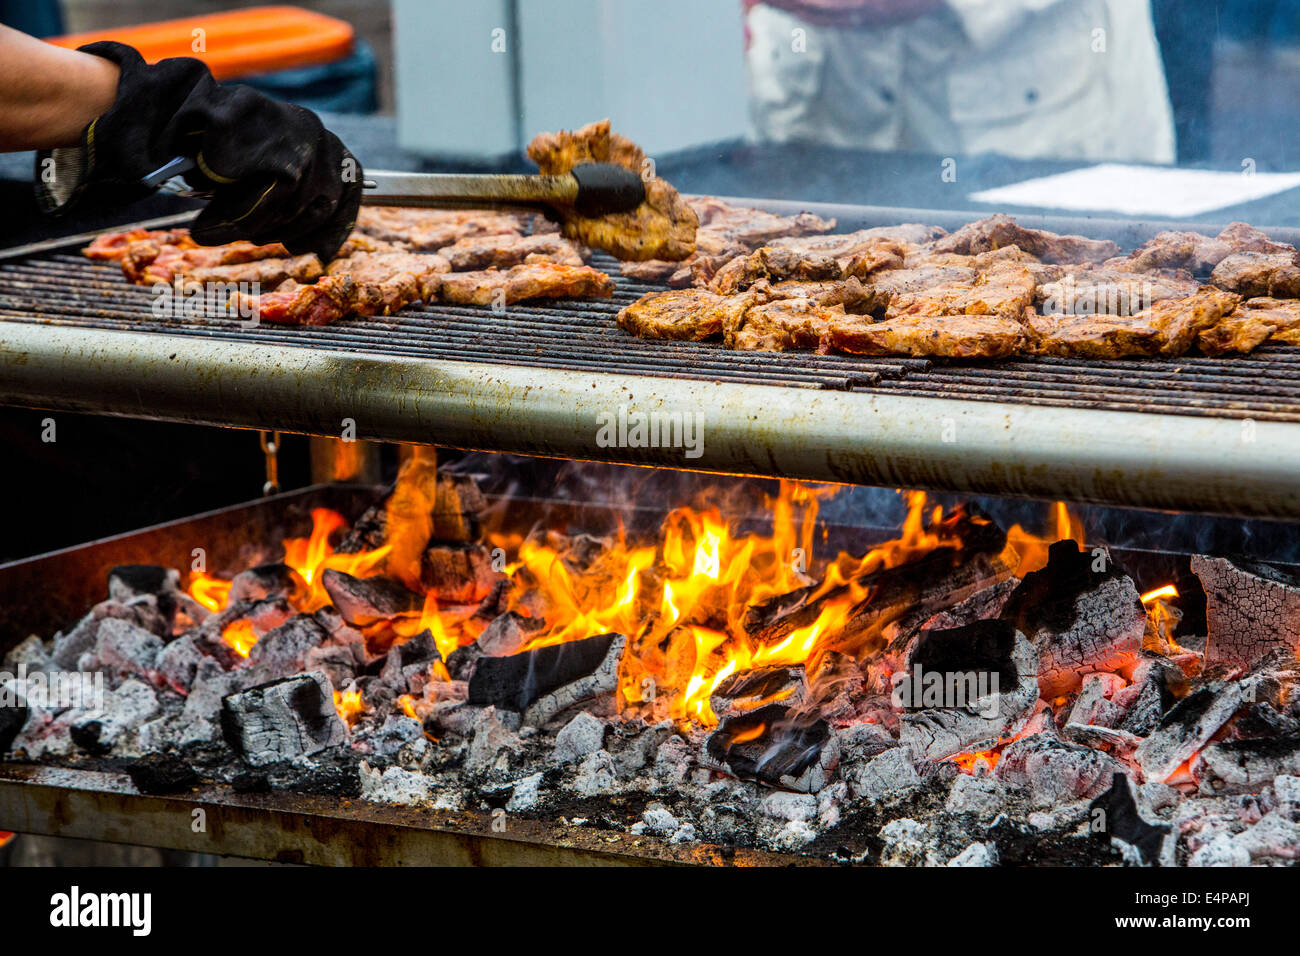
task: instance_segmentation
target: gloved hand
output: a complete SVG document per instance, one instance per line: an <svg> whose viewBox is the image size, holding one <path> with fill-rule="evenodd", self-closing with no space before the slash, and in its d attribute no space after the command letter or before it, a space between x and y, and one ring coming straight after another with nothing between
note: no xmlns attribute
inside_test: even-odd
<svg viewBox="0 0 1300 956"><path fill-rule="evenodd" d="M361 198L363 169L342 143L308 110L276 101L244 85L219 86L203 63L192 58L170 58L148 66L134 48L108 41L89 44L80 50L117 62L121 72L115 104L86 128L82 147L38 154L37 183L41 202L48 211L64 211L89 192L128 203L149 193L139 181L178 155L193 158L199 168L184 176L193 189L214 193L190 229L199 243L218 244L243 239L259 243L282 242L292 254L315 253L327 262L353 229ZM45 159L54 158L53 174L41 175Z"/></svg>

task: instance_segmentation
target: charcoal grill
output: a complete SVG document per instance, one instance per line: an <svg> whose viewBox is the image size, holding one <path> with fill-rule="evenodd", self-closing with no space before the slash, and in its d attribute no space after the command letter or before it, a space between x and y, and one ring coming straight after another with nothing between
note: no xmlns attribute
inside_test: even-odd
<svg viewBox="0 0 1300 956"><path fill-rule="evenodd" d="M243 330L236 318L172 319L152 315L153 291L125 284L116 265L86 261L76 243L0 260L0 404L334 436L350 418L358 438L439 444L471 449L978 494L998 494L1233 515L1300 519L1300 348L1267 345L1248 356L1085 362L1051 358L982 362L732 352L713 344L641 341L617 329L617 309L659 287L621 277L615 260L597 254L593 264L616 277L613 299L510 306L504 311L441 304L407 309L392 317L352 318L324 328L266 326ZM623 405L640 412L702 413L705 435L700 458L687 459L680 448L602 447L597 422ZM912 220L956 227L975 214L733 199L782 213L806 209L837 217L843 230ZM1026 224L1136 244L1160 229L1183 226L1024 217ZM1300 232L1273 228L1273 237L1295 242Z"/></svg>

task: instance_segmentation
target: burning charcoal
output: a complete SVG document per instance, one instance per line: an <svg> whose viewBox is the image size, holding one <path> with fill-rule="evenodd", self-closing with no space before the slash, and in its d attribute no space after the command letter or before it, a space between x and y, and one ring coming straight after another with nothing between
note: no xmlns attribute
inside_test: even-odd
<svg viewBox="0 0 1300 956"><path fill-rule="evenodd" d="M1040 654L1039 686L1044 700L1079 690L1084 670L1117 670L1131 663L1139 654L1148 619L1134 583L1113 561L1080 550L1073 539L1052 543L1046 568L1029 573L1011 596L1001 617L1013 622L1032 642ZM1096 570L1097 561L1103 562L1105 570Z"/></svg>
<svg viewBox="0 0 1300 956"><path fill-rule="evenodd" d="M1145 739L1134 754L1148 781L1163 782L1228 722L1245 701L1240 682L1216 682L1200 688L1180 701L1165 715L1156 731Z"/></svg>
<svg viewBox="0 0 1300 956"><path fill-rule="evenodd" d="M104 670L113 682L146 675L155 669L158 657L164 647L162 639L152 633L121 619L109 619L102 622L98 628L94 651L78 663L92 666L78 666L82 670Z"/></svg>
<svg viewBox="0 0 1300 956"><path fill-rule="evenodd" d="M558 763L570 763L581 759L594 752L603 748L606 727L604 723L584 711L579 713L557 733L552 757Z"/></svg>
<svg viewBox="0 0 1300 956"><path fill-rule="evenodd" d="M334 706L332 690L324 674L313 672L270 682L224 697L221 715L221 724L225 740L253 766L262 766L313 754L347 741L347 732Z"/></svg>
<svg viewBox="0 0 1300 956"><path fill-rule="evenodd" d="M1089 806L1091 824L1089 831L1096 838L1107 839L1113 846L1118 842L1134 848L1145 865L1154 865L1159 861L1164 840L1171 830L1168 824L1150 823L1140 815L1131 784L1125 775L1117 773L1109 790L1094 799Z"/></svg>
<svg viewBox="0 0 1300 956"><path fill-rule="evenodd" d="M1123 766L1112 757L1091 748L1063 742L1043 732L1016 741L1006 747L994 771L995 777L1011 786L1026 787L1039 805L1052 806L1097 796L1111 787L1114 777L1123 773Z"/></svg>
<svg viewBox="0 0 1300 956"><path fill-rule="evenodd" d="M761 668L736 674L722 682L714 691L710 699L710 705L719 720L751 711L768 704L780 704L787 710L797 709L807 695L806 675L803 666Z"/></svg>
<svg viewBox="0 0 1300 956"><path fill-rule="evenodd" d="M188 694L199 666L206 656L198 648L192 635L184 635L166 645L158 656L156 664L158 675L165 684L180 693Z"/></svg>
<svg viewBox="0 0 1300 956"><path fill-rule="evenodd" d="M1233 729L1237 736L1243 738L1300 736L1300 720L1279 712L1272 704L1266 701L1259 701L1249 706L1236 720Z"/></svg>
<svg viewBox="0 0 1300 956"><path fill-rule="evenodd" d="M742 779L754 780L787 790L816 793L827 783L839 760L839 747L826 722L816 717L795 717L781 704L770 704L756 710L723 720L705 742L702 757L712 766Z"/></svg>
<svg viewBox="0 0 1300 956"><path fill-rule="evenodd" d="M431 632L426 629L403 643L391 646L379 678L397 694L422 694L431 666L442 659Z"/></svg>
<svg viewBox="0 0 1300 956"><path fill-rule="evenodd" d="M246 602L255 602L276 597L286 597L293 592L301 580L293 569L282 563L262 565L243 571L236 575L232 582L227 603Z"/></svg>
<svg viewBox="0 0 1300 956"><path fill-rule="evenodd" d="M1229 793L1257 793L1277 776L1300 774L1300 734L1285 737L1230 740L1210 744L1199 751L1191 765L1191 772L1202 793L1209 795Z"/></svg>
<svg viewBox="0 0 1300 956"><path fill-rule="evenodd" d="M92 754L107 754L127 732L140 726L158 713L159 706L156 695L151 687L137 680L127 680L117 690L106 693L103 707L76 720L70 727L71 740L81 749Z"/></svg>
<svg viewBox="0 0 1300 956"><path fill-rule="evenodd" d="M134 598L149 597L154 599L154 604L164 620L170 624L175 615L183 593L180 587L180 576L178 570L151 565L123 565L112 568L109 574L109 599L127 605Z"/></svg>
<svg viewBox="0 0 1300 956"><path fill-rule="evenodd" d="M353 645L324 644L310 649L305 656L303 670L325 672L334 688L340 688L356 677L358 668L364 665L364 660L358 660Z"/></svg>
<svg viewBox="0 0 1300 956"><path fill-rule="evenodd" d="M484 657L480 659L469 682L469 703L478 706L490 705L523 713L524 722L537 727L566 709L612 695L616 687L618 666L626 640L624 636L610 633L576 641L550 645L506 657Z"/></svg>
<svg viewBox="0 0 1300 956"><path fill-rule="evenodd" d="M1039 698L1037 652L1021 632L1007 621L981 621L958 628L920 633L905 671L893 677L894 697L905 710L900 717L900 741L915 757L936 760L962 752L988 749L1020 726Z"/></svg>
<svg viewBox="0 0 1300 956"><path fill-rule="evenodd" d="M939 612L924 622L923 629L928 630L937 630L958 627L979 620L998 618L1010 596L1020 584L1020 578L1009 577L1001 581L979 591L948 609Z"/></svg>
<svg viewBox="0 0 1300 956"><path fill-rule="evenodd" d="M1124 716L1116 728L1141 737L1150 736L1158 727L1165 714L1176 702L1175 689L1186 682L1181 670L1162 660L1148 664L1140 663L1133 673L1136 694L1128 703Z"/></svg>
<svg viewBox="0 0 1300 956"><path fill-rule="evenodd" d="M440 602L467 603L481 600L501 578L492 567L492 560L487 548L477 544L457 545L438 544L425 549L421 559L421 584L437 595Z"/></svg>
<svg viewBox="0 0 1300 956"><path fill-rule="evenodd" d="M358 578L334 569L326 569L321 576L321 582L340 614L347 623L357 627L363 627L400 616L416 614L424 607L424 598L408 590L398 582L384 577Z"/></svg>
<svg viewBox="0 0 1300 956"><path fill-rule="evenodd" d="M98 617L92 612L81 619L67 635L61 633L55 636L51 656L52 661L59 669L70 670L76 669L77 662L82 655L92 650L95 642L97 630L102 618Z"/></svg>
<svg viewBox="0 0 1300 956"><path fill-rule="evenodd" d="M494 619L480 634L475 642L457 649L449 656L447 664L450 675L457 680L470 680L478 660L482 657L506 657L517 654L544 626L544 621L536 618L525 617L513 611L507 611Z"/></svg>
<svg viewBox="0 0 1300 956"><path fill-rule="evenodd" d="M1280 648L1294 654L1300 641L1300 576L1254 561L1194 555L1191 561L1192 570L1200 580L1207 597L1208 638L1205 650L1205 664L1224 664L1240 667L1250 666L1268 652Z"/></svg>
<svg viewBox="0 0 1300 956"><path fill-rule="evenodd" d="M474 478L468 475L444 475L438 475L435 507L433 511L433 538L442 541L467 542L477 540L480 534L479 514L486 508L486 502Z"/></svg>
<svg viewBox="0 0 1300 956"><path fill-rule="evenodd" d="M487 595L480 603L474 616L482 620L491 621L500 615L507 612L509 608L510 593L513 589L513 581L499 575L492 585Z"/></svg>
<svg viewBox="0 0 1300 956"><path fill-rule="evenodd" d="M1066 724L1089 725L1104 727L1112 727L1119 714L1119 708L1109 700L1124 683L1123 679L1114 674L1090 674L1084 677L1082 687L1070 710Z"/></svg>
<svg viewBox="0 0 1300 956"><path fill-rule="evenodd" d="M313 616L301 614L290 619L280 626L263 635L251 649L248 659L250 665L261 680L271 680L299 672L304 669L307 654L326 640L327 634Z"/></svg>
<svg viewBox="0 0 1300 956"><path fill-rule="evenodd" d="M973 510L959 509L943 521L942 535L961 538L962 547L941 546L906 564L858 578L854 583L867 590L867 596L851 608L842 627L827 633L822 643L829 649L850 652L881 647L900 632L900 622L906 621L909 633L934 614L1010 578L1017 559L1014 550L1007 545L1005 532ZM833 588L819 599L810 599L818 586L814 585L747 609L743 624L750 638L760 644L776 644L796 629L812 626L830 604L849 595L849 585Z"/></svg>

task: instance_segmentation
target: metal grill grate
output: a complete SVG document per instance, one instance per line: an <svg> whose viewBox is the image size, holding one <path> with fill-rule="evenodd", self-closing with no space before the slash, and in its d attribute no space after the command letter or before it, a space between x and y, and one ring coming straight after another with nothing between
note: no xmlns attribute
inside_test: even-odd
<svg viewBox="0 0 1300 956"><path fill-rule="evenodd" d="M640 340L621 331L613 319L620 308L658 286L621 277L615 259L598 254L592 263L615 277L616 290L611 300L559 300L543 304L516 304L499 313L485 307L440 305L411 307L394 316L348 319L327 327L264 326L244 331L233 318L167 319L152 315L153 291L125 283L116 264L88 261L72 249L0 264L0 321L50 324L166 336L397 356L749 384L787 386L1047 406L1300 422L1300 347L1266 346L1244 357L1124 360L1087 362L1050 358L958 363L904 358L878 359L798 353L732 352L716 344Z"/></svg>

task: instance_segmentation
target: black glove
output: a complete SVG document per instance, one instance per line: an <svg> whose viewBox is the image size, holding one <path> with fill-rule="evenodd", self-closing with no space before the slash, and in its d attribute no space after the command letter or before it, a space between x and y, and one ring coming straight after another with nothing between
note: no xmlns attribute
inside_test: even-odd
<svg viewBox="0 0 1300 956"><path fill-rule="evenodd" d="M110 190L118 202L130 202L150 192L139 181L178 155L195 159L198 169L184 175L192 188L214 194L191 228L193 238L203 244L219 244L243 238L259 243L282 242L292 254L314 252L326 261L334 255L352 230L360 203L363 177L360 164L311 111L271 99L246 86L217 84L204 64L193 58L170 58L149 66L133 48L106 40L79 49L112 60L122 68L115 105L86 128L82 147L37 155L37 193L47 211L63 211L89 192L103 199Z"/></svg>

